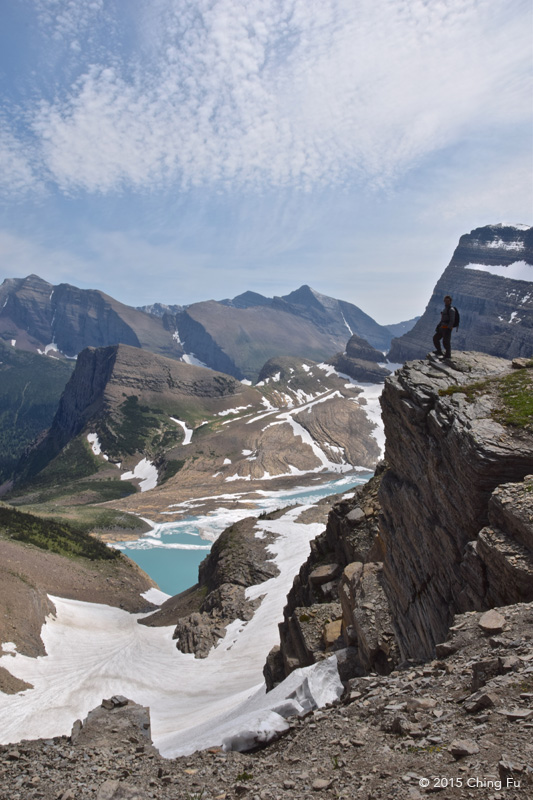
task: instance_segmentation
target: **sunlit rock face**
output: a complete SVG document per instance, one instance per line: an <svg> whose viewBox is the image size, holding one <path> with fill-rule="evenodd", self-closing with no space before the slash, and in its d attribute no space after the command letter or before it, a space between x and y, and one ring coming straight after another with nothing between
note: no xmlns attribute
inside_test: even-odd
<svg viewBox="0 0 533 800"><path fill-rule="evenodd" d="M452 333L452 351L473 350L507 358L533 355L533 228L523 225L490 225L476 229L461 237L450 263L437 283L424 314L410 331L392 342L388 360L398 363L415 358L422 358L433 348L432 337L443 307L443 297L448 294L453 297L453 305L460 310L460 327Z"/></svg>

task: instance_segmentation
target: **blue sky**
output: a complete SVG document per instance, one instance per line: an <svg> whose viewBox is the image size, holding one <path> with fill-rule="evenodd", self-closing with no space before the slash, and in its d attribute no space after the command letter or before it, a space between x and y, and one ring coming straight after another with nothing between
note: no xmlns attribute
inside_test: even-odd
<svg viewBox="0 0 533 800"><path fill-rule="evenodd" d="M0 277L21 277L33 272L50 281L100 289L131 305L158 302L186 304L205 299L223 299L250 289L270 296L286 293L307 282L320 292L354 302L381 323L401 321L423 311L435 282L447 264L460 236L481 225L500 222L532 224L532 6L530 0L99 0L0 0L0 84Z"/></svg>

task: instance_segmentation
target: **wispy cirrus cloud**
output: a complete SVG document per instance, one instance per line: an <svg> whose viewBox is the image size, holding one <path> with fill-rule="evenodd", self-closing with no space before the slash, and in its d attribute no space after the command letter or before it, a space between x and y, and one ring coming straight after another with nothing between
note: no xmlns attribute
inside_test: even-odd
<svg viewBox="0 0 533 800"><path fill-rule="evenodd" d="M42 99L32 116L31 128L40 149L42 169L63 191L113 192L127 188L144 191L165 187L288 187L300 189L354 183L387 188L427 157L487 131L522 124L528 115L528 31L523 19L529 13L524 0L444 0L436 4L417 0L385 0L378 4L365 0L323 0L319 4L301 0L195 0L158 0L146 5L133 4L130 9L137 35L135 48L86 64L81 52L78 79L52 99ZM86 4L56 0L38 0L56 34L74 40L90 19L112 12L112 5L100 0Z"/></svg>

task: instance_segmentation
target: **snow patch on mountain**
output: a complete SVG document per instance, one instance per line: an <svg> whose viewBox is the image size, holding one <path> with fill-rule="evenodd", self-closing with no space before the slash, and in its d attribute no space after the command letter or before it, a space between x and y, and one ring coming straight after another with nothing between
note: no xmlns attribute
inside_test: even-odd
<svg viewBox="0 0 533 800"><path fill-rule="evenodd" d="M486 272L490 274L514 280L529 281L533 281L533 266L524 261L516 261L507 266L501 265L492 265L469 263L464 268L478 271Z"/></svg>
<svg viewBox="0 0 533 800"><path fill-rule="evenodd" d="M181 446L184 446L190 444L192 439L193 431L192 429L189 429L183 421L173 417L170 417L171 420L183 428L184 432L184 439Z"/></svg>
<svg viewBox="0 0 533 800"><path fill-rule="evenodd" d="M121 480L140 479L140 484L139 485L141 492L145 492L154 488L157 486L158 475L157 468L148 459L144 458L135 466L133 471L126 472L121 475Z"/></svg>

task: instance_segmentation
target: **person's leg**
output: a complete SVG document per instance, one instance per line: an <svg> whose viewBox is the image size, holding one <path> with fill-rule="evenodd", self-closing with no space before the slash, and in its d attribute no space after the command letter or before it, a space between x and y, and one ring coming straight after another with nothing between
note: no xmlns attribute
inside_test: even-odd
<svg viewBox="0 0 533 800"><path fill-rule="evenodd" d="M435 354L442 355L441 342L442 336L442 332L439 326L436 331L433 337L433 342L435 349Z"/></svg>
<svg viewBox="0 0 533 800"><path fill-rule="evenodd" d="M443 342L445 353L445 358L451 358L451 330L452 329L448 328L443 331Z"/></svg>

